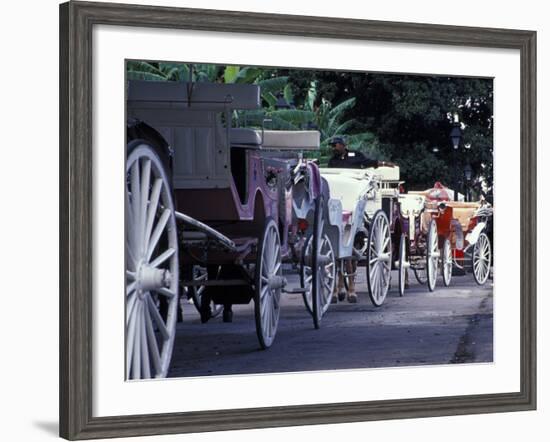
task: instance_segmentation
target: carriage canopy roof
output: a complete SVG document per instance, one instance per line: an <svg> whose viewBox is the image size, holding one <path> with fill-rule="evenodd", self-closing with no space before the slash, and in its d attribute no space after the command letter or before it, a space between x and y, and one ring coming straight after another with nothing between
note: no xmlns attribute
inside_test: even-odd
<svg viewBox="0 0 550 442"><path fill-rule="evenodd" d="M261 106L260 89L259 85L245 84L224 84L201 82L180 82L158 81L131 80L128 82L127 101L168 102L187 104L189 107L194 105L214 109L219 108L220 110L226 107L245 110L259 109Z"/></svg>

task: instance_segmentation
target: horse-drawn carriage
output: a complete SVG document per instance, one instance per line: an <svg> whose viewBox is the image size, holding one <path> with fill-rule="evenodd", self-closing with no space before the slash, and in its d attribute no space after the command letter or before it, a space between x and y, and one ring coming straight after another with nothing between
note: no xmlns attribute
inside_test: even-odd
<svg viewBox="0 0 550 442"><path fill-rule="evenodd" d="M262 349L273 344L279 319L281 293L287 290L287 281L283 274L283 262L292 262L301 268L303 287L291 291L310 296L314 326L318 328L323 313L320 297L331 290L335 264L322 234L321 215L323 205L319 170L315 164L302 159L300 151L319 148L319 133L315 131L267 131L232 127L233 111L260 108L260 91L257 85L129 81L127 93L126 239L126 315L127 337L126 362L128 378L162 377L167 375L173 346L181 291L186 290L193 294L203 322L211 318L213 305L223 305L225 321L231 321L233 304L246 304L253 300L257 335Z"/></svg>
<svg viewBox="0 0 550 442"><path fill-rule="evenodd" d="M436 234L431 236L430 249L432 256L436 256L441 263L441 269L444 285L449 287L453 271L462 272L471 271L476 282L480 285L484 284L489 277L492 264L492 249L489 234L493 212L492 206L485 200L474 202L453 201L453 191L444 187L441 183L436 183L433 188L420 192L411 192L411 197L422 198L427 212L431 218L431 229L436 231ZM433 271L428 270L426 278L431 291L434 287L437 274L437 265ZM419 278L420 282L424 282L423 278Z"/></svg>
<svg viewBox="0 0 550 442"><path fill-rule="evenodd" d="M378 306L383 303L390 286L391 258L391 244L389 219L384 207L384 200L380 188L380 180L368 169L348 169L329 168L321 170L322 177L326 181L330 194L323 218L325 234L332 244L337 262L339 280L349 288L351 278L355 277L357 265L366 267L368 292L373 303ZM353 266L345 265L351 262Z"/></svg>
<svg viewBox="0 0 550 442"><path fill-rule="evenodd" d="M398 293L403 296L405 290L408 268L412 269L419 277L424 272L431 276L436 274L440 252L438 247L436 222L432 220L432 213L425 207L425 199L422 195L400 194L402 182L399 176L399 166L373 169L321 169L322 177L327 180L330 190L330 198L326 209L328 222L325 229L334 247L340 279L345 283L355 275L357 265L366 267L366 279L369 296L374 305L379 306L383 304L391 284L391 269L398 269ZM346 261L352 261L356 264L351 268L345 265ZM429 284L431 291L436 286Z"/></svg>

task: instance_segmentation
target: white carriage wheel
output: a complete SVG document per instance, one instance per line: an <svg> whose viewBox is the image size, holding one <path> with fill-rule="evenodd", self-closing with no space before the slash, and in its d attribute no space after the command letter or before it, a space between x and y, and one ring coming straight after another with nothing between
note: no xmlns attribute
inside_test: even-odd
<svg viewBox="0 0 550 442"><path fill-rule="evenodd" d="M262 236L259 241L257 255L255 271L255 307L255 314L256 330L260 345L264 349L269 348L272 344L276 334L280 312L280 300L282 289L284 285L284 279L282 276L281 249L280 238L277 225L273 219L268 219Z"/></svg>
<svg viewBox="0 0 550 442"><path fill-rule="evenodd" d="M440 252L439 251L437 227L436 221L432 219L429 225L426 242L426 274L429 291L434 291L436 286L437 278L437 273L439 265Z"/></svg>
<svg viewBox="0 0 550 442"><path fill-rule="evenodd" d="M406 238L405 234L401 234L399 247L398 264L398 287L400 296L404 296L405 290L405 284L407 271L409 265L408 265L406 253Z"/></svg>
<svg viewBox="0 0 550 442"><path fill-rule="evenodd" d="M385 299L389 289L391 273L391 261L392 257L390 227L388 219L386 215L382 210L378 210L374 215L369 227L369 232L367 252L367 265L366 263L368 292L372 302L376 306L381 306Z"/></svg>
<svg viewBox="0 0 550 442"><path fill-rule="evenodd" d="M477 284L482 285L486 282L490 274L491 260L491 249L490 240L484 231L479 236L477 241L475 244L472 259L472 263L474 278Z"/></svg>
<svg viewBox="0 0 550 442"><path fill-rule="evenodd" d="M154 377L166 377L170 363L176 330L178 301L179 270L178 243L174 207L169 180L160 159L151 146L141 142L129 154L126 165L127 178L125 211L126 231L126 373L127 379L144 379ZM157 305L166 307L164 316L160 314Z"/></svg>
<svg viewBox="0 0 550 442"><path fill-rule="evenodd" d="M202 286L192 286L188 288L192 301L195 307L199 314L202 314L201 310L202 308L202 295L206 287L201 285ZM208 279L208 275L207 268L203 266L197 265L192 265L191 276L192 281L205 281ZM215 304L212 300L210 303L210 314L209 318L213 318L219 315L223 309L223 305L219 304Z"/></svg>
<svg viewBox="0 0 550 442"><path fill-rule="evenodd" d="M336 264L334 252L331 241L328 236L324 234L321 241L320 250L320 255L322 263L321 269L322 275L319 279L321 283L322 292L320 297L321 301L322 314L326 313L330 306L332 293L333 292L336 279ZM308 312L313 315L312 298L312 283L313 273L311 265L312 243L312 236L309 236L304 247L302 260L302 264L300 270L301 286L306 290L303 294L304 303Z"/></svg>
<svg viewBox="0 0 550 442"><path fill-rule="evenodd" d="M448 287L450 285L451 281L453 265L453 259L451 245L450 241L447 237L444 242L442 253L442 274L443 278L444 286Z"/></svg>

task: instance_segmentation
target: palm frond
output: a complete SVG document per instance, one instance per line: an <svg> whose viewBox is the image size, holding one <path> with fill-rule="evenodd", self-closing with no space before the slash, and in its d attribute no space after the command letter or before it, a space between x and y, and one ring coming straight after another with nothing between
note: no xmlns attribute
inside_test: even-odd
<svg viewBox="0 0 550 442"><path fill-rule="evenodd" d="M270 93L275 94L283 90L288 80L288 76L281 76L279 77L275 77L258 81L257 84L260 86L262 93Z"/></svg>
<svg viewBox="0 0 550 442"><path fill-rule="evenodd" d="M224 70L224 75L223 73L225 83L233 83L235 82L239 72L240 72L240 67L238 66L226 66Z"/></svg>

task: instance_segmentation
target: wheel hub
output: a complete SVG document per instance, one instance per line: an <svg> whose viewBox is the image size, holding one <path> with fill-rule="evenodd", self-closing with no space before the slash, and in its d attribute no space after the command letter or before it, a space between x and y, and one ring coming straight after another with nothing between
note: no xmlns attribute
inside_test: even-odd
<svg viewBox="0 0 550 442"><path fill-rule="evenodd" d="M141 296L148 291L170 286L171 280L171 275L168 269L158 269L145 263L140 263L136 277L138 294Z"/></svg>
<svg viewBox="0 0 550 442"><path fill-rule="evenodd" d="M377 258L377 261L390 262L390 260L391 258L389 253L380 253Z"/></svg>
<svg viewBox="0 0 550 442"><path fill-rule="evenodd" d="M278 275L271 275L268 280L268 284L267 284L270 290L275 290L280 289L286 286L287 282L286 278L283 277Z"/></svg>

